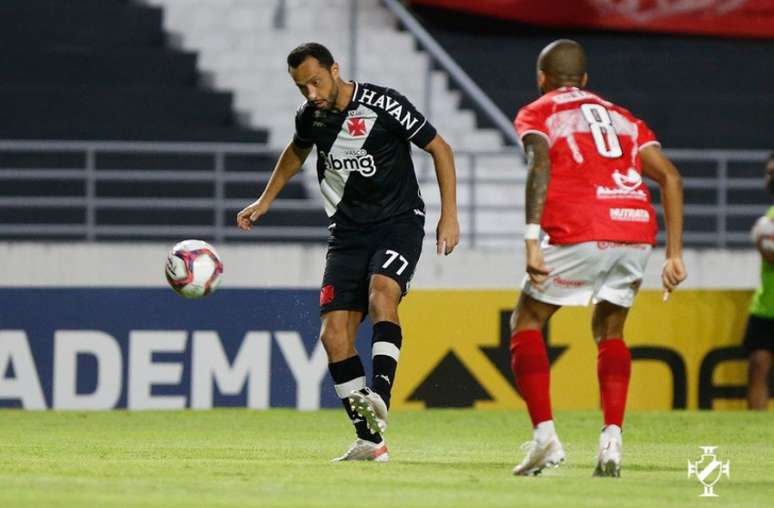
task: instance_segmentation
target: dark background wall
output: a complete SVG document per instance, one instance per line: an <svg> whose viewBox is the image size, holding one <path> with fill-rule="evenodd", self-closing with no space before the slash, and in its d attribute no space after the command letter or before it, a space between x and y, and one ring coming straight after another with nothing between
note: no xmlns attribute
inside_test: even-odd
<svg viewBox="0 0 774 508"><path fill-rule="evenodd" d="M266 141L267 132L241 126L232 108L231 93L207 89L201 83L196 54L171 48L162 27L162 10L125 0L4 0L0 7L0 137L16 139L145 140L170 141Z"/></svg>
<svg viewBox="0 0 774 508"><path fill-rule="evenodd" d="M589 61L590 89L627 108L650 124L666 147L699 148L769 149L774 142L774 41L681 36L546 29L438 9L416 7L414 11L429 31L509 117L513 117L520 107L536 98L535 63L540 49L556 38L571 38L583 43L588 53Z"/></svg>

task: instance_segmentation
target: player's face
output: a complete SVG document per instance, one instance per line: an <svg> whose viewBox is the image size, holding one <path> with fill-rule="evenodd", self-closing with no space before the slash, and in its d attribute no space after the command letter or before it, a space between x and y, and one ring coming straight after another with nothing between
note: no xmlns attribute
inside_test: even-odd
<svg viewBox="0 0 774 508"><path fill-rule="evenodd" d="M774 159L770 159L766 166L766 187L770 195L774 198Z"/></svg>
<svg viewBox="0 0 774 508"><path fill-rule="evenodd" d="M317 109L331 110L335 106L339 90L338 83L339 71L338 64L334 63L329 70L321 65L317 59L312 57L307 57L298 67L289 69L292 78L304 97Z"/></svg>

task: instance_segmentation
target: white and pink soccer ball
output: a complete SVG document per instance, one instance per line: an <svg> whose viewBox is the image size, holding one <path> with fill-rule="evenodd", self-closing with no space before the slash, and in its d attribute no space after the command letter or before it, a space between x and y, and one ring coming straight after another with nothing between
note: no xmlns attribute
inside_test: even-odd
<svg viewBox="0 0 774 508"><path fill-rule="evenodd" d="M223 264L214 248L209 244L201 240L191 240L183 240L174 246L167 257L165 272L166 278L173 290L184 297L193 299L202 297L212 293L218 287L223 270Z"/></svg>

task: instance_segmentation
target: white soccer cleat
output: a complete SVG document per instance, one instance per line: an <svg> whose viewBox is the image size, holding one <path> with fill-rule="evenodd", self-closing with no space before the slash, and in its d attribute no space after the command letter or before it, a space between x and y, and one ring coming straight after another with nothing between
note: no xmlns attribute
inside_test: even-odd
<svg viewBox="0 0 774 508"><path fill-rule="evenodd" d="M373 433L382 433L386 431L388 410L386 405L381 396L367 387L362 389L352 391L348 397L350 403L354 411L360 416L366 420L369 430Z"/></svg>
<svg viewBox="0 0 774 508"><path fill-rule="evenodd" d="M598 458L596 467L593 473L594 477L620 477L620 471L622 463L622 439L621 430L618 426L612 425L605 428L600 435Z"/></svg>
<svg viewBox="0 0 774 508"><path fill-rule="evenodd" d="M377 444L367 440L357 439L347 451L344 455L334 459L330 462L357 461L372 461L382 463L389 461L389 453L384 441Z"/></svg>
<svg viewBox="0 0 774 508"><path fill-rule="evenodd" d="M526 456L522 462L513 468L513 475L522 476L538 476L544 468L551 467L558 467L565 459L565 453L558 438L555 434L544 440L534 440L524 443L521 448L527 451Z"/></svg>

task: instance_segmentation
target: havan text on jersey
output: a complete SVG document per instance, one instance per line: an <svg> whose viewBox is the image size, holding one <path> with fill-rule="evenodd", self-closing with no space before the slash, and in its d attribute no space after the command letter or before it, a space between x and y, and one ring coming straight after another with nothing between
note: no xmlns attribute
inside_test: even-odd
<svg viewBox="0 0 774 508"><path fill-rule="evenodd" d="M409 132L419 121L408 109L404 111L403 107L400 101L392 98L385 94L379 94L374 90L370 90L366 88L361 88L358 100L363 104L379 108L383 110L395 118Z"/></svg>

